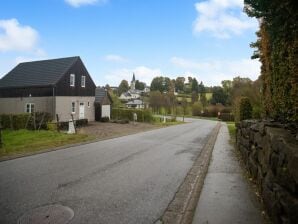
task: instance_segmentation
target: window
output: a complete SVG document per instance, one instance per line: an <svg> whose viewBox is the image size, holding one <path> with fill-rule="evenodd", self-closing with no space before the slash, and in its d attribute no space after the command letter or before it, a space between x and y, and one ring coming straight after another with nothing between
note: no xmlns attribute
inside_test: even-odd
<svg viewBox="0 0 298 224"><path fill-rule="evenodd" d="M70 86L73 86L74 88L75 84L75 74L70 74Z"/></svg>
<svg viewBox="0 0 298 224"><path fill-rule="evenodd" d="M75 102L72 102L71 109L71 111L74 115L75 111Z"/></svg>
<svg viewBox="0 0 298 224"><path fill-rule="evenodd" d="M88 108L90 108L90 102L89 101L87 102Z"/></svg>
<svg viewBox="0 0 298 224"><path fill-rule="evenodd" d="M27 113L34 113L35 112L34 108L35 110L35 105L32 103L28 103L27 102L26 107L25 109Z"/></svg>
<svg viewBox="0 0 298 224"><path fill-rule="evenodd" d="M81 76L81 87L85 87L86 77L87 76Z"/></svg>

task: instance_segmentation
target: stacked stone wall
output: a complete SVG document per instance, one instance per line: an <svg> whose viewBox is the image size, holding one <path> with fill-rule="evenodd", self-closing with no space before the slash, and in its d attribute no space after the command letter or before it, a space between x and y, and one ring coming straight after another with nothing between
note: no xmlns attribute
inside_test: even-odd
<svg viewBox="0 0 298 224"><path fill-rule="evenodd" d="M298 151L297 128L287 129L287 126L273 122L246 120L237 124L237 133L236 137L237 147L241 154L246 167L252 177L256 182L262 197L266 209L273 223L298 223Z"/></svg>

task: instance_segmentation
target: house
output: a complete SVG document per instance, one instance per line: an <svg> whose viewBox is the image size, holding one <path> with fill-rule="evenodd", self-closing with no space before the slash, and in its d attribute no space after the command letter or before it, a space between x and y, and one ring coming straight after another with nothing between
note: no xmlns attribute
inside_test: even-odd
<svg viewBox="0 0 298 224"><path fill-rule="evenodd" d="M95 90L96 86L79 56L47 60L36 61L21 63L14 68L0 80L0 114L10 114L38 112L47 112L51 114L54 120L57 114L60 121L68 121L73 114L74 119L87 119L92 122L95 118L94 104L95 100Z"/></svg>
<svg viewBox="0 0 298 224"><path fill-rule="evenodd" d="M136 82L135 78L135 74L133 74L133 77L130 85L130 89L126 92L122 93L119 98L122 101L127 101L125 102L135 99L140 99L141 97L141 95L144 91L139 90L135 88Z"/></svg>
<svg viewBox="0 0 298 224"><path fill-rule="evenodd" d="M132 100L127 103L126 104L127 108L142 109L146 108L145 107L144 102L142 100L138 99L134 99Z"/></svg>
<svg viewBox="0 0 298 224"><path fill-rule="evenodd" d="M110 95L106 89L105 88L97 87L95 91L95 119L96 121L100 121L102 117L109 117L109 120L111 117L111 108L112 100Z"/></svg>

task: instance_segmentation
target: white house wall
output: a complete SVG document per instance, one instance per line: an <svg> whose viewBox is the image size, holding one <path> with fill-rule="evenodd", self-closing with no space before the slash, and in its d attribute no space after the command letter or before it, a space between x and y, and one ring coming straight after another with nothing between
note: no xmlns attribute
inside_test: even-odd
<svg viewBox="0 0 298 224"><path fill-rule="evenodd" d="M56 114L58 114L60 122L61 121L67 121L71 118L71 114L73 114L74 119L79 119L79 107L80 103L84 103L85 113L84 111L85 118L89 121L94 121L95 119L95 112L94 105L95 97L71 96L57 96L56 99ZM72 113L72 102L75 102L75 113ZM89 108L88 105L88 101L89 103Z"/></svg>
<svg viewBox="0 0 298 224"><path fill-rule="evenodd" d="M49 113L53 115L54 109L54 104L53 97L15 97L11 98L0 98L0 114L16 114L25 113L26 111L26 104L29 103L33 103L35 107L35 111L38 112L45 112Z"/></svg>

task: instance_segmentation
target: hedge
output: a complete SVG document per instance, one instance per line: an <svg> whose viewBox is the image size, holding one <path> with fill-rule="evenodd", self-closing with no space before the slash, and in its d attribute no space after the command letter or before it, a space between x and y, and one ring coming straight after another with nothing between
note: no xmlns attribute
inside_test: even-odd
<svg viewBox="0 0 298 224"><path fill-rule="evenodd" d="M220 120L225 121L234 121L234 115L230 113L222 113L222 111L218 117Z"/></svg>
<svg viewBox="0 0 298 224"><path fill-rule="evenodd" d="M19 130L20 129L32 129L30 130L39 129L47 129L47 123L52 120L52 118L51 114L42 112L37 112L33 114L26 113L18 114L4 114L0 115L0 122L2 126L2 128L7 129Z"/></svg>
<svg viewBox="0 0 298 224"><path fill-rule="evenodd" d="M241 97L241 98L237 100L236 105L235 117L235 121L238 122L244 120L253 118L252 117L252 107L250 101L248 97Z"/></svg>
<svg viewBox="0 0 298 224"><path fill-rule="evenodd" d="M88 125L88 119L77 119L79 120L74 120L75 127L82 127ZM69 126L69 121L65 121L67 122L59 122L59 130L68 130Z"/></svg>
<svg viewBox="0 0 298 224"><path fill-rule="evenodd" d="M130 109L119 109L114 108L112 111L111 118L115 120L126 120L133 121L133 114L136 113L137 115L137 121L144 122L149 122L153 121L153 118L151 110L147 109L142 110Z"/></svg>

